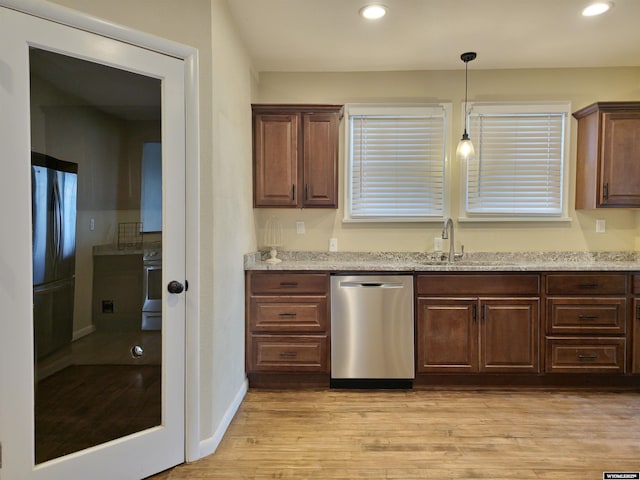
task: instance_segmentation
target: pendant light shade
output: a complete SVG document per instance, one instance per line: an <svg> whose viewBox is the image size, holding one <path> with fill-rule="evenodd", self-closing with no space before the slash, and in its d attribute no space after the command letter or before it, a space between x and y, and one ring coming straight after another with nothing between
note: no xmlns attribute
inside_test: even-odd
<svg viewBox="0 0 640 480"><path fill-rule="evenodd" d="M468 63L476 58L476 52L466 52L461 55L461 59L465 64L465 90L464 113L463 123L464 131L456 151L456 156L459 161L466 161L475 157L475 151L466 129L467 117L467 103L468 81Z"/></svg>
<svg viewBox="0 0 640 480"><path fill-rule="evenodd" d="M458 144L456 152L456 158L461 161L475 158L475 152L473 144L470 139L466 130L465 129L461 139Z"/></svg>

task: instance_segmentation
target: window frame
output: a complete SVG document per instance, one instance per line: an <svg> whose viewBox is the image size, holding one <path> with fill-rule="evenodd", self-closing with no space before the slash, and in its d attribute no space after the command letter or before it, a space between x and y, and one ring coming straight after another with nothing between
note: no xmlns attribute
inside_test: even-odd
<svg viewBox="0 0 640 480"><path fill-rule="evenodd" d="M546 101L542 102L468 102L466 116L462 105L462 115L465 120L470 137L473 143L477 156L479 148L477 135L470 129L471 123L471 115L475 112L490 114L564 114L564 134L562 151L561 182L561 192L560 196L561 208L559 213L501 213L493 212L481 213L467 212L468 191L467 186L468 162L463 162L460 166L460 191L459 222L567 222L572 220L569 216L569 187L570 165L571 125L571 101Z"/></svg>
<svg viewBox="0 0 640 480"><path fill-rule="evenodd" d="M451 168L452 118L452 105L449 101L439 103L417 104L364 104L354 103L345 105L344 112L344 183L343 187L344 200L343 223L440 223L449 215L451 194L450 185ZM352 213L352 174L351 135L351 117L364 115L379 116L397 115L416 116L433 115L433 113L442 113L444 120L443 150L444 154L443 165L444 172L442 189L443 201L442 215L423 217L354 217Z"/></svg>

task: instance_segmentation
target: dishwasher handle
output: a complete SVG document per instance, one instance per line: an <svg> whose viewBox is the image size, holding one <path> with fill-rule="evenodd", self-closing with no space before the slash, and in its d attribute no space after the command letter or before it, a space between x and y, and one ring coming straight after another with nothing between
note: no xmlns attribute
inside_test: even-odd
<svg viewBox="0 0 640 480"><path fill-rule="evenodd" d="M390 282L370 281L372 282L364 281L343 281L339 283L339 287L363 288L370 288L374 287L381 288L403 288L404 285L400 282Z"/></svg>

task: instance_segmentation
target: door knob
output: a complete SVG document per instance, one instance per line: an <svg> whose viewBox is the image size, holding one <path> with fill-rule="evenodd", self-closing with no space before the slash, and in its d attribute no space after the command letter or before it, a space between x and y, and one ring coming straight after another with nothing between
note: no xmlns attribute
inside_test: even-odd
<svg viewBox="0 0 640 480"><path fill-rule="evenodd" d="M184 290L184 286L183 284L175 280L170 282L169 283L167 287L169 293L175 294L179 294L183 292Z"/></svg>

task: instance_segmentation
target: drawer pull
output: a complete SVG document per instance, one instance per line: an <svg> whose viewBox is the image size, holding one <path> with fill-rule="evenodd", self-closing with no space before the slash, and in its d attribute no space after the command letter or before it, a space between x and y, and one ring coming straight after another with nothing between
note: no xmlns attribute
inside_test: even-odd
<svg viewBox="0 0 640 480"><path fill-rule="evenodd" d="M581 283L577 286L580 288L585 289L595 289L599 287L599 284L597 283Z"/></svg>
<svg viewBox="0 0 640 480"><path fill-rule="evenodd" d="M298 286L298 282L280 282L280 287L285 288L295 288Z"/></svg>
<svg viewBox="0 0 640 480"><path fill-rule="evenodd" d="M596 360L598 359L598 355L596 354L579 354L578 353L577 358L582 361L592 360Z"/></svg>
<svg viewBox="0 0 640 480"><path fill-rule="evenodd" d="M581 314L577 316L579 317L577 318L584 320L594 320L599 318L599 316L597 315L593 315Z"/></svg>
<svg viewBox="0 0 640 480"><path fill-rule="evenodd" d="M297 357L297 352L281 352L279 355L280 357L285 358L293 358Z"/></svg>
<svg viewBox="0 0 640 480"><path fill-rule="evenodd" d="M279 314L279 317L284 318L296 318L297 316L297 314L295 313L288 313L284 312Z"/></svg>

